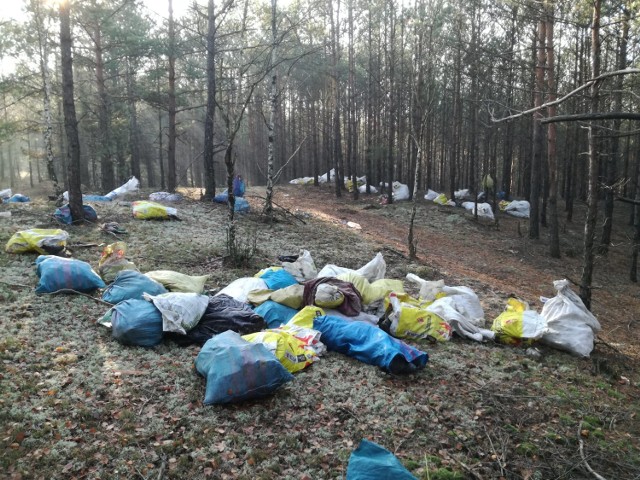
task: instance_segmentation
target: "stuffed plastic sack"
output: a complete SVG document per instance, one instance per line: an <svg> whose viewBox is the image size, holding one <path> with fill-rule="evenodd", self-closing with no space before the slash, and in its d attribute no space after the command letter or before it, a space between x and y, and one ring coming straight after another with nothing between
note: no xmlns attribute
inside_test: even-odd
<svg viewBox="0 0 640 480"><path fill-rule="evenodd" d="M135 264L125 258L127 250L127 247L125 242L118 241L108 245L104 248L98 265L98 271L105 282L109 283L114 281L119 272L126 270L132 270L137 272L138 270Z"/></svg>
<svg viewBox="0 0 640 480"><path fill-rule="evenodd" d="M122 270L116 276L113 283L106 288L102 296L102 300L114 304L127 300L137 299L142 301L144 292L153 295L160 295L168 292L162 284L135 270Z"/></svg>
<svg viewBox="0 0 640 480"><path fill-rule="evenodd" d="M9 199L12 195L12 190L11 188L7 188L9 189L0 190L0 199L5 200Z"/></svg>
<svg viewBox="0 0 640 480"><path fill-rule="evenodd" d="M444 280L434 281L427 281L412 273L408 273L405 278L410 282L414 283L420 287L419 297L421 301L428 302L432 302L440 296L447 296L443 292Z"/></svg>
<svg viewBox="0 0 640 480"><path fill-rule="evenodd" d="M353 451L350 457L347 469L346 480L379 480L383 479L404 480L417 480L402 464L392 453L379 445L362 438L361 443L355 451Z"/></svg>
<svg viewBox="0 0 640 480"><path fill-rule="evenodd" d="M583 357L588 357L594 347L595 334L601 329L599 322L585 306L579 296L572 291L567 280L554 281L554 287L558 294L545 302L541 314L547 323L547 331L542 338L542 342L559 349L571 352Z"/></svg>
<svg viewBox="0 0 640 480"><path fill-rule="evenodd" d="M83 194L82 199L83 203L88 202L108 202L112 200L110 197L98 195L87 194ZM63 198L65 202L69 202L69 198L68 191L63 192Z"/></svg>
<svg viewBox="0 0 640 480"><path fill-rule="evenodd" d="M112 329L112 336L122 344L146 347L152 347L158 344L162 341L163 333L163 326L162 315L158 309L151 303L144 300L126 300L112 307L111 321Z"/></svg>
<svg viewBox="0 0 640 480"><path fill-rule="evenodd" d="M528 201L524 200L520 201L514 200L507 205L504 210L507 214L517 217L522 218L529 218L530 212L530 205Z"/></svg>
<svg viewBox="0 0 640 480"><path fill-rule="evenodd" d="M477 203L478 217L485 218L489 220L495 220L495 218L490 204L485 202L485 203ZM476 206L476 202L463 202L462 205L465 209L475 215Z"/></svg>
<svg viewBox="0 0 640 480"><path fill-rule="evenodd" d="M69 225L73 223L72 213L68 204L63 206L56 209L54 213L54 217L60 222L64 224ZM97 221L98 217L96 210L92 206L88 205L83 205L84 219L88 221L93 222Z"/></svg>
<svg viewBox="0 0 640 480"><path fill-rule="evenodd" d="M232 331L227 331L207 341L199 353L195 361L196 370L206 378L205 405L233 403L269 395L286 383L293 379L293 375L287 371L273 354L262 344L248 342Z"/></svg>
<svg viewBox="0 0 640 480"><path fill-rule="evenodd" d="M107 197L113 200L117 197L122 196L129 194L133 194L138 192L139 186L139 180L135 177L130 178L126 183L110 192L105 195Z"/></svg>
<svg viewBox="0 0 640 480"><path fill-rule="evenodd" d="M158 270L145 273L146 276L162 284L167 290L174 292L183 292L202 293L206 282L211 275L195 276L191 276L174 271L164 270Z"/></svg>
<svg viewBox="0 0 640 480"><path fill-rule="evenodd" d="M318 272L317 277L337 277L340 275L351 273L355 273L362 276L371 283L385 278L386 272L386 263L381 253L379 251L374 258L362 267L356 270L351 269L331 264L326 265Z"/></svg>
<svg viewBox="0 0 640 480"><path fill-rule="evenodd" d="M390 279L381 279L371 283L363 276L355 272L349 272L338 275L337 279L352 283L362 296L362 304L368 305L377 301L382 300L391 292L404 293L403 281Z"/></svg>
<svg viewBox="0 0 640 480"><path fill-rule="evenodd" d="M309 251L305 250L301 250L297 259L293 262L282 262L282 265L285 270L295 277L298 282L303 282L317 277L317 269Z"/></svg>
<svg viewBox="0 0 640 480"><path fill-rule="evenodd" d="M234 179L233 178L232 190L235 197L243 197L245 193L246 189L246 186L244 181L240 175L236 175Z"/></svg>
<svg viewBox="0 0 640 480"><path fill-rule="evenodd" d="M377 366L388 372L395 374L411 373L424 367L428 360L428 354L418 350L391 336L379 328L364 322L349 322L337 317L324 316L314 318L313 328L321 332L323 342L329 351L336 351L371 365Z"/></svg>
<svg viewBox="0 0 640 480"><path fill-rule="evenodd" d="M268 288L265 281L259 278L251 277L244 277L235 280L220 291L215 295L227 295L238 301L246 303L249 292L256 290L264 290Z"/></svg>
<svg viewBox="0 0 640 480"><path fill-rule="evenodd" d="M234 212L245 213L251 209L247 200L241 197L234 197ZM228 194L226 191L216 196L212 199L213 202L223 204L228 204Z"/></svg>
<svg viewBox="0 0 640 480"><path fill-rule="evenodd" d="M393 193L393 197L394 201L404 201L410 199L410 194L408 186L399 182L395 181L392 184Z"/></svg>
<svg viewBox="0 0 640 480"><path fill-rule="evenodd" d="M19 253L36 252L42 254L52 253L57 253L61 251L65 248L69 235L66 231L59 229L30 229L16 232L9 240L6 245L5 249L7 253Z"/></svg>
<svg viewBox="0 0 640 480"><path fill-rule="evenodd" d="M154 296L144 292L143 297L146 301L151 301L162 314L163 326L163 332L172 332L184 335L198 324L206 309L209 301L209 296L194 293L170 292Z"/></svg>
<svg viewBox="0 0 640 480"><path fill-rule="evenodd" d="M134 218L148 220L156 219L157 220L164 220L173 218L177 218L177 209L149 201L136 201L132 203L132 211Z"/></svg>
<svg viewBox="0 0 640 480"><path fill-rule="evenodd" d="M79 260L46 255L41 255L35 260L36 268L36 272L39 278L39 282L35 291L37 293L52 293L64 289L70 289L85 293L91 292L97 289L106 287L106 285L100 277L92 268L90 264Z"/></svg>
<svg viewBox="0 0 640 480"><path fill-rule="evenodd" d="M310 365L317 359L317 355L315 351L305 348L305 343L286 331L277 329L271 329L264 331L242 336L242 338L250 342L263 344L282 364L290 373L295 373L305 368Z"/></svg>
<svg viewBox="0 0 640 480"><path fill-rule="evenodd" d="M436 199L440 194L430 189L429 188L427 192L424 196L424 199L428 201L432 201Z"/></svg>
<svg viewBox="0 0 640 480"><path fill-rule="evenodd" d="M263 317L268 328L275 328L288 322L297 314L297 310L294 309L271 300L267 300L255 309L255 313Z"/></svg>
<svg viewBox="0 0 640 480"><path fill-rule="evenodd" d="M196 326L180 338L173 338L180 344L188 344L192 343L203 345L209 339L215 335L231 330L242 335L257 332L266 328L265 321L258 313L253 310L245 303L238 301L227 295L223 294L208 298L208 303L204 313Z"/></svg>
<svg viewBox="0 0 640 480"><path fill-rule="evenodd" d="M182 200L183 196L179 193L159 192L154 192L149 195L149 200L153 202L157 202L161 201L168 202L177 202Z"/></svg>
<svg viewBox="0 0 640 480"><path fill-rule="evenodd" d="M510 345L514 345L529 344L542 337L546 329L546 323L543 317L533 310L529 309L527 304L511 297L507 302L507 306L504 312L495 319L492 325L491 330L495 332L497 341Z"/></svg>
<svg viewBox="0 0 640 480"><path fill-rule="evenodd" d="M465 314L460 313L457 309L458 305L455 298L446 296L437 299L424 308L428 311L434 313L445 320L452 328L454 332L463 337L479 342L494 339L495 335L491 330L482 328L478 325L478 321L472 319Z"/></svg>
<svg viewBox="0 0 640 480"><path fill-rule="evenodd" d="M7 202L10 203L26 203L30 202L30 197L20 194L14 194L9 198Z"/></svg>
<svg viewBox="0 0 640 480"><path fill-rule="evenodd" d="M450 325L437 315L425 309L410 303L402 302L394 292L389 295L389 300L392 310L388 318L390 322L388 330L391 335L398 338L425 339L431 338L440 341L446 341L450 340L452 333L452 329Z"/></svg>
<svg viewBox="0 0 640 480"><path fill-rule="evenodd" d="M275 290L288 287L297 284L295 277L281 267L270 267L272 268L263 269L255 275L256 278L260 278L265 281L268 289Z"/></svg>

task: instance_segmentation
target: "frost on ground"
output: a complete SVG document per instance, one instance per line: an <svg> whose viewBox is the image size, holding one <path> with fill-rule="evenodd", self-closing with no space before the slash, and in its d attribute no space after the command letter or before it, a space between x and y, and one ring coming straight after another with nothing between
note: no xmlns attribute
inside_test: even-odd
<svg viewBox="0 0 640 480"><path fill-rule="evenodd" d="M344 478L349 455L365 437L391 450L416 477L425 479L480 478L542 479L590 477L586 464L606 478L633 478L640 470L640 412L637 357L613 346L599 345L589 360L542 348L542 359L527 356L524 349L454 339L447 344L419 344L431 357L426 369L412 376L395 377L338 354L329 353L270 398L229 406L203 407L204 381L193 368L198 347L182 348L168 342L154 349L124 347L111 338L110 332L95 323L108 307L80 295L35 295L35 255L11 255L0 253L0 426L1 442L0 477L5 478L146 478L295 479ZM277 256L309 249L318 267L330 263L358 269L382 249L388 266L387 277L402 279L409 271L430 279L444 278L449 285L464 284L474 289L482 300L488 323L501 311L510 292L533 299L530 279L522 278L521 250L537 248L504 231L488 233L456 212L435 209L422 210L423 251L432 251L433 261L410 262L400 254L405 241L408 204L363 210L360 204L324 210L300 188L287 188L276 200L293 212L298 207L301 221L288 214L278 216L279 221L269 226L255 213L237 217L241 237L259 248L246 267L230 267L224 262L226 207L185 200L176 206L182 221L158 222L133 220L129 205L117 202L96 206L102 221L118 221L129 233L121 237L129 246L128 257L143 271L169 269L192 275L211 274L207 289L213 290L277 262ZM12 217L1 220L0 241L3 246L15 231L35 227L50 227L51 206L39 199L30 204L11 206ZM459 243L462 236L494 235L505 260L493 264L467 248L451 251ZM108 244L116 239L93 225L67 227L71 244ZM102 246L72 247L73 256L97 266ZM249 196L254 212L260 212L259 199ZM348 229L347 220L359 223L363 230ZM439 250L448 235L451 246ZM532 279L536 289L544 281ZM503 283L488 280L499 275Z"/></svg>

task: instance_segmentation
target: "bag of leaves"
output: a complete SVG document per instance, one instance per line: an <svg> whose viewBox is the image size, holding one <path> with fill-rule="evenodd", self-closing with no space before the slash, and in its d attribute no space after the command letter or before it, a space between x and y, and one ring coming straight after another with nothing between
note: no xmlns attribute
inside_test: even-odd
<svg viewBox="0 0 640 480"><path fill-rule="evenodd" d="M40 255L36 260L36 272L39 278L39 282L36 288L36 293L53 293L65 289L69 289L84 293L91 292L97 289L106 287L106 285L97 273L92 269L91 265L86 262L75 259L71 259L48 255Z"/></svg>
<svg viewBox="0 0 640 480"><path fill-rule="evenodd" d="M109 283L113 281L118 273L123 270L130 270L139 271L134 263L125 258L127 250L126 242L119 241L108 245L103 250L98 265L98 272L105 282Z"/></svg>
<svg viewBox="0 0 640 480"><path fill-rule="evenodd" d="M248 342L232 331L227 331L212 338L205 344L196 358L195 365L199 374L205 377L206 383L204 403L207 405L233 403L269 395L276 391L279 387L292 380L293 376L263 344Z"/></svg>

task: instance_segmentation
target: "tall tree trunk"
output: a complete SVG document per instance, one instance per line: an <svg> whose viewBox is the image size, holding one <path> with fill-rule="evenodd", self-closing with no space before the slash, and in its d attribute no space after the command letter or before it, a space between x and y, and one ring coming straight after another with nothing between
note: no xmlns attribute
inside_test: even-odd
<svg viewBox="0 0 640 480"><path fill-rule="evenodd" d="M588 129L589 148L588 153L588 178L587 211L585 222L583 268L580 283L580 296L587 308L591 308L591 289L594 266L594 241L597 218L597 210L598 194L597 181L599 170L599 149L594 126L594 122L590 122ZM594 0L593 15L591 29L591 73L593 79L600 75L600 28L601 0ZM595 113L599 111L599 89L601 85L595 81L590 88L590 113Z"/></svg>
<svg viewBox="0 0 640 480"><path fill-rule="evenodd" d="M359 196L357 181L356 143L355 112L355 62L353 32L354 28L353 23L353 4L354 0L349 0L348 10L349 38L348 63L349 61L349 86L348 109L348 142L347 146L349 170L351 174L351 179L353 191L353 199L357 200Z"/></svg>
<svg viewBox="0 0 640 480"><path fill-rule="evenodd" d="M607 255L611 241L612 227L613 223L614 193L615 184L617 180L617 166L619 159L621 137L614 136L611 140L611 150L606 162L606 187L604 190L605 196L603 229L600 244L598 250L600 254ZM622 31L619 40L617 56L617 70L624 70L627 66L627 49L629 33L630 10L623 6ZM613 109L616 113L622 110L622 97L624 85L624 76L621 75L616 78L615 83L616 86L614 96ZM615 136L621 131L622 119L615 119L613 122L613 130Z"/></svg>
<svg viewBox="0 0 640 480"><path fill-rule="evenodd" d="M176 38L174 17L173 16L173 0L168 0L169 6L169 42L168 65L168 114L169 118L168 133L168 154L167 177L167 189L171 192L175 192L177 185L176 158L176 104L175 81Z"/></svg>
<svg viewBox="0 0 640 480"><path fill-rule="evenodd" d="M395 19L395 11L394 0L389 0L389 6L388 19L389 23L388 56L388 85L387 106L389 113L388 127L387 158L387 196L388 204L393 204L393 198L394 164L395 162L394 155L394 151L396 131L396 107L393 94L395 86L395 30L396 26Z"/></svg>
<svg viewBox="0 0 640 480"><path fill-rule="evenodd" d="M549 210L550 256L554 258L560 258L560 250L559 231L557 207L558 184L557 175L558 169L556 151L556 129L554 123L548 124L547 139L547 150L549 181L549 191L548 202ZM553 0L546 0L547 17L546 32L547 60L547 71L548 101L552 102L556 100L555 63L554 40L554 7ZM556 115L556 107L551 105L548 109L548 116L552 117Z"/></svg>
<svg viewBox="0 0 640 480"><path fill-rule="evenodd" d="M99 150L101 170L101 185L104 192L109 192L115 188L114 166L112 160L110 150L110 136L109 121L108 98L106 91L104 69L102 35L100 20L96 17L96 25L94 35L94 50L96 66L95 69L97 93L98 93L98 134L100 137L99 146Z"/></svg>
<svg viewBox="0 0 640 480"><path fill-rule="evenodd" d="M534 113L533 120L533 151L531 165L530 217L529 222L529 238L534 239L539 238L540 218L540 199L543 144L543 139L544 135L541 120L543 116L542 110L539 110ZM546 65L546 54L545 50L546 34L546 23L543 17L538 22L537 40L536 44L537 50L537 58L535 74L535 82L534 107L540 107L543 103L544 78Z"/></svg>
<svg viewBox="0 0 640 480"><path fill-rule="evenodd" d="M52 140L53 127L52 126L51 103L51 87L48 63L48 46L43 21L39 7L39 3L35 1L35 5L38 9L35 14L38 32L38 42L40 66L40 70L43 87L43 107L44 127L43 134L47 171L48 179L53 182L54 195L59 196L62 194L62 189L58 183L55 167L55 158L53 153Z"/></svg>
<svg viewBox="0 0 640 480"><path fill-rule="evenodd" d="M207 65L206 69L207 77L207 102L205 118L204 135L204 158L205 180L205 200L211 200L215 195L216 186L215 177L214 148L214 128L215 108L216 86L215 69L216 45L215 46L216 34L214 4L214 0L208 0L208 20L207 43Z"/></svg>
<svg viewBox="0 0 640 480"><path fill-rule="evenodd" d="M266 198L263 212L271 221L273 213L273 195L275 148L275 123L277 111L277 81L276 58L277 28L277 0L271 0L271 13L272 47L270 65L272 69L270 91L270 113L267 125L268 136L267 157L267 181Z"/></svg>
<svg viewBox="0 0 640 480"><path fill-rule="evenodd" d="M127 57L126 74L126 83L127 101L129 113L129 138L131 161L131 174L141 181L141 174L139 141L135 89L135 72L131 64L131 59Z"/></svg>
<svg viewBox="0 0 640 480"><path fill-rule="evenodd" d="M340 0L337 0L337 5L336 12L334 13L332 0L329 1L332 40L331 41L332 63L332 84L333 108L333 154L335 174L335 189L336 197L342 197L343 176L342 167L342 144L340 118L340 91L338 71L339 49L339 22Z"/></svg>
<svg viewBox="0 0 640 480"><path fill-rule="evenodd" d="M70 2L61 2L59 7L60 23L60 37L62 80L63 108L65 129L67 138L68 158L68 170L69 186L68 190L70 211L74 222L81 222L84 218L80 174L80 147L74 99L74 89L72 59L72 42L70 24Z"/></svg>
<svg viewBox="0 0 640 480"><path fill-rule="evenodd" d="M636 284L638 281L637 268L638 262L638 257L640 253L640 144L636 146L636 157L635 180L635 200L636 202L633 209L633 215L634 235L632 249L630 272L630 280Z"/></svg>

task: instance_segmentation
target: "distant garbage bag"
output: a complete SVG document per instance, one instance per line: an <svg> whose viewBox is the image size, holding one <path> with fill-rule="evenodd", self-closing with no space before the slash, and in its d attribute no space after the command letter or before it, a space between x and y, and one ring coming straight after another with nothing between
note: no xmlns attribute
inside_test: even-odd
<svg viewBox="0 0 640 480"><path fill-rule="evenodd" d="M314 349L307 349L305 342L297 338L289 332L283 329L270 329L242 336L242 338L250 342L262 344L275 356L290 373L295 373L305 368L313 363L318 357Z"/></svg>
<svg viewBox="0 0 640 480"><path fill-rule="evenodd" d="M349 316L356 316L362 309L362 297L352 283L342 281L332 277L322 277L305 282L304 286L303 301L305 305L315 305L328 308L335 308Z"/></svg>
<svg viewBox="0 0 640 480"><path fill-rule="evenodd" d="M0 199L4 200L8 200L13 195L12 190L13 189L10 188L6 189L0 190Z"/></svg>
<svg viewBox="0 0 640 480"><path fill-rule="evenodd" d="M265 281L268 289L276 290L297 284L295 277L281 267L270 267L262 270L255 275L255 277L260 278Z"/></svg>
<svg viewBox="0 0 640 480"><path fill-rule="evenodd" d="M26 203L30 202L30 197L20 194L14 194L6 201L9 203Z"/></svg>
<svg viewBox="0 0 640 480"><path fill-rule="evenodd" d="M594 348L595 335L602 328L593 314L587 309L578 295L570 289L568 280L558 280L554 282L554 287L557 292L556 296L546 301L540 315L546 320L547 329L542 338L542 342L556 348L584 357L588 357Z"/></svg>
<svg viewBox="0 0 640 480"><path fill-rule="evenodd" d="M235 332L227 331L208 340L202 348L195 361L196 370L206 378L205 398L203 402L207 405L233 403L269 395L276 391L279 387L292 380L293 376L263 344L248 342Z"/></svg>
<svg viewBox="0 0 640 480"><path fill-rule="evenodd" d="M467 200L471 200L474 198L473 197L470 192L469 189L459 189L461 190L454 191L454 198L459 201Z"/></svg>
<svg viewBox="0 0 640 480"><path fill-rule="evenodd" d="M14 254L33 252L44 254L55 254L61 252L66 246L69 235L66 231L59 229L39 229L35 228L17 232L10 238L5 247L5 252Z"/></svg>
<svg viewBox="0 0 640 480"><path fill-rule="evenodd" d="M316 278L317 274L317 269L309 251L303 249L296 260L292 262L284 261L282 263L283 268L292 275L293 275L298 282L304 282L304 281Z"/></svg>
<svg viewBox="0 0 640 480"><path fill-rule="evenodd" d="M543 317L535 311L530 309L526 303L514 298L507 299L507 305L505 311L498 316L494 321L491 329L496 335L495 340L510 345L518 345L529 344L541 338L546 330L546 323Z"/></svg>
<svg viewBox="0 0 640 480"><path fill-rule="evenodd" d="M367 187L366 185L362 185L358 187L359 194L360 193L366 194L367 192ZM373 194L377 194L378 193L378 189L374 186L373 185L369 185L369 193Z"/></svg>
<svg viewBox="0 0 640 480"><path fill-rule="evenodd" d="M445 285L444 280L430 281L425 280L412 273L408 273L405 278L410 282L414 283L420 287L419 299L424 302L432 302L439 297L446 296L443 291Z"/></svg>
<svg viewBox="0 0 640 480"><path fill-rule="evenodd" d="M428 201L434 201L440 194L430 189L429 188L426 194L425 193L424 199Z"/></svg>
<svg viewBox="0 0 640 480"><path fill-rule="evenodd" d="M168 290L172 292L190 292L199 294L203 292L206 281L209 279L210 275L196 276L191 276L177 272L168 270L158 270L144 273L146 276L160 283Z"/></svg>
<svg viewBox="0 0 640 480"><path fill-rule="evenodd" d="M153 295L159 295L168 292L162 284L135 270L123 270L117 273L112 284L107 287L103 293L101 300L114 304L127 300L137 299L142 301L144 292Z"/></svg>
<svg viewBox="0 0 640 480"><path fill-rule="evenodd" d="M254 290L264 290L268 288L265 281L260 278L250 277L244 277L235 280L220 291L215 295L227 295L238 301L246 303L249 293Z"/></svg>
<svg viewBox="0 0 640 480"><path fill-rule="evenodd" d="M151 303L144 300L134 299L130 299L119 303L113 307L105 316L105 320L110 319L112 330L112 336L122 344L145 347L152 347L161 343L163 336L163 326L162 315L158 309Z"/></svg>
<svg viewBox="0 0 640 480"><path fill-rule="evenodd" d="M195 293L170 292L157 295L143 294L144 299L152 302L162 315L163 327L163 332L172 332L184 335L190 330L196 326L204 314L208 304L209 300L208 296Z"/></svg>
<svg viewBox="0 0 640 480"><path fill-rule="evenodd" d="M283 324L285 324L299 312L295 309L279 303L272 300L268 300L256 308L254 312L264 318L267 328L276 328Z"/></svg>
<svg viewBox="0 0 640 480"><path fill-rule="evenodd" d="M491 205L488 203L478 203L477 206L478 216L484 218L491 220L495 220ZM462 205L465 209L475 215L476 206L476 202L463 202Z"/></svg>
<svg viewBox="0 0 640 480"><path fill-rule="evenodd" d="M505 213L516 217L525 218L529 218L530 212L530 205L528 201L524 200L518 201L519 200L514 200L507 205L504 209Z"/></svg>
<svg viewBox="0 0 640 480"><path fill-rule="evenodd" d="M396 293L391 293L388 298L388 314L379 326L392 335L397 338L426 339L431 339L442 342L450 340L452 335L452 328L447 322L437 315L416 304L415 306L415 302L402 302Z"/></svg>
<svg viewBox="0 0 640 480"><path fill-rule="evenodd" d="M403 184L397 181L392 182L393 200L396 201L404 201L409 199L410 197L409 187L405 184Z"/></svg>
<svg viewBox="0 0 640 480"><path fill-rule="evenodd" d="M98 271L103 280L108 283L112 282L120 271L127 270L131 270L138 271L138 270L135 264L125 258L127 250L126 242L118 241L104 247L98 266Z"/></svg>
<svg viewBox="0 0 640 480"><path fill-rule="evenodd" d="M427 353L420 351L393 337L377 327L365 322L350 322L341 318L324 315L313 319L313 328L321 332L322 341L329 351L336 351L368 364L377 366L390 373L397 374L412 373L424 367L428 359Z"/></svg>
<svg viewBox="0 0 640 480"><path fill-rule="evenodd" d="M138 192L139 188L139 180L134 176L129 179L126 183L110 192L105 195L107 197L113 200L113 199L130 194L134 194Z"/></svg>
<svg viewBox="0 0 640 480"><path fill-rule="evenodd" d="M303 177L299 178L293 179L289 181L289 184L300 185L313 185L314 181L314 177ZM318 183L322 183L324 182L320 182Z"/></svg>
<svg viewBox="0 0 640 480"><path fill-rule="evenodd" d="M451 200L447 198L446 194L442 193L437 196L437 197L433 199L433 202L444 206L456 206L455 201Z"/></svg>
<svg viewBox="0 0 640 480"><path fill-rule="evenodd" d="M98 195L88 194L84 194L83 193L82 198L83 203L86 202L108 202L112 200L110 197ZM69 202L69 196L68 191L64 191L66 192L63 192L63 198L65 202Z"/></svg>
<svg viewBox="0 0 640 480"><path fill-rule="evenodd" d="M241 175L236 175L233 180L232 188L234 196L237 198L240 197L244 197L245 192L246 190L246 186L244 180Z"/></svg>
<svg viewBox="0 0 640 480"><path fill-rule="evenodd" d="M249 212L250 206L247 200L241 197L236 196L234 199L234 212L244 213ZM228 194L226 190L222 193L217 195L213 198L213 202L223 204L228 204Z"/></svg>
<svg viewBox="0 0 640 480"><path fill-rule="evenodd" d="M149 195L149 200L153 202L157 202L161 201L168 202L177 202L183 200L184 196L178 193L160 192L154 192Z"/></svg>
<svg viewBox="0 0 640 480"><path fill-rule="evenodd" d="M73 220L71 213L70 207L68 204L63 206L56 209L54 213L54 217L60 222L64 224L68 225L72 224ZM96 211L92 206L88 205L83 205L84 217L85 220L93 222L97 221L98 215Z"/></svg>
<svg viewBox="0 0 640 480"><path fill-rule="evenodd" d="M35 260L36 268L36 273L39 278L39 282L36 288L36 293L53 293L65 289L69 289L84 293L88 293L100 288L105 288L105 284L98 274L92 269L91 265L86 262L80 260L64 258L50 255L41 255Z"/></svg>
<svg viewBox="0 0 640 480"><path fill-rule="evenodd" d="M146 220L157 220L178 219L177 213L177 209L154 202L148 201L136 201L132 203L133 214L134 218Z"/></svg>
<svg viewBox="0 0 640 480"><path fill-rule="evenodd" d="M352 452L347 468L346 476L346 480L378 480L382 479L405 480L418 480L402 464L391 452L381 446L366 439L363 439L357 449Z"/></svg>
<svg viewBox="0 0 640 480"><path fill-rule="evenodd" d="M331 170L323 175L319 176L319 183L324 184L322 183L327 183L335 180L335 170L333 167Z"/></svg>

